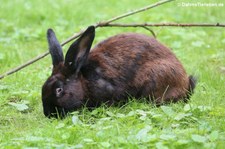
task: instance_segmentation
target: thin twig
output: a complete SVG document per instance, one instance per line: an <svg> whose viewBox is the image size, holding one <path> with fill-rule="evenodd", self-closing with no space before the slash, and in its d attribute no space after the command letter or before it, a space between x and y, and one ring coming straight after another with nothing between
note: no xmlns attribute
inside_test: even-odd
<svg viewBox="0 0 225 149"><path fill-rule="evenodd" d="M154 38L156 38L157 37L153 30L145 26L143 26L141 27L149 31L150 31Z"/></svg>
<svg viewBox="0 0 225 149"><path fill-rule="evenodd" d="M147 6L137 10L135 10L131 12L126 13L119 16L113 18L105 22L101 22L98 24L96 25L98 26L102 24L102 25L104 24L108 24L115 21L131 15L136 14L140 12L146 11L147 10L158 6L164 4L168 2L175 1L173 0L163 0L165 1L160 1L154 4L150 5Z"/></svg>
<svg viewBox="0 0 225 149"><path fill-rule="evenodd" d="M46 52L34 58L19 66L12 69L0 76L0 79L3 79L4 77L12 74L30 65L41 59L42 59L48 55L49 53L49 51L46 51ZM82 33L84 31L80 32L69 38L63 42L62 41L61 46L63 46L68 43L72 40L78 37L82 34Z"/></svg>
<svg viewBox="0 0 225 149"><path fill-rule="evenodd" d="M115 21L126 17L131 15L136 14L140 12L142 12L155 7L159 6L168 2L175 1L173 0L163 0L165 1L160 1L151 5L149 5L145 7L138 9L134 11L128 12L126 13L113 18L106 21L102 21L102 23L98 23L94 25L96 28L101 26L104 24L108 24ZM49 52L46 52L42 54L31 60L30 60L27 62L17 67L10 70L2 75L0 75L0 79L1 79L18 71L26 67L39 60L43 58L49 54ZM61 42L61 46L63 46L69 42L75 39L80 36L83 32L84 31L82 31L78 33L69 38L65 41L62 44Z"/></svg>
<svg viewBox="0 0 225 149"><path fill-rule="evenodd" d="M147 27L145 26L154 27L160 27L164 26L171 27L225 27L225 24L216 23L212 24L214 23L149 23L135 24L137 23L131 24L126 24L114 23L110 23L108 24L100 25L100 27Z"/></svg>

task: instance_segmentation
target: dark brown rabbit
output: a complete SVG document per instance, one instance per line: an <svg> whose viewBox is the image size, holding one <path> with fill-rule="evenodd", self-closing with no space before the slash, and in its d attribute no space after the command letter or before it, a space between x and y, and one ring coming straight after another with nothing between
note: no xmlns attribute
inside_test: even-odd
<svg viewBox="0 0 225 149"><path fill-rule="evenodd" d="M176 102L180 100L187 101L195 86L195 80L192 76L188 76L179 60L176 57L170 50L155 39L142 34L130 33L120 34L109 38L100 43L89 52L95 35L95 28L91 25L70 47L64 59L62 49L52 29L47 30L47 36L49 45L49 49L52 57L53 69L52 74L47 80L43 86L42 91L42 99L45 116L50 117L61 117L65 116L67 112L81 108L82 106L93 107L99 106L102 103L106 103L111 104L125 101L130 97L134 97L138 99L142 98L147 98L158 104L169 102Z"/></svg>

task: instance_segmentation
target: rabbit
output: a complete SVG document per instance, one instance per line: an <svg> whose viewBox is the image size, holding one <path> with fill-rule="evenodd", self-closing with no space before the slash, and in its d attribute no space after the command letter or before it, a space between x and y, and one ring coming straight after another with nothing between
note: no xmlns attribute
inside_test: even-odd
<svg viewBox="0 0 225 149"><path fill-rule="evenodd" d="M154 38L138 33L124 33L113 36L99 43L90 51L95 35L95 27L90 25L79 38L69 47L64 60L63 51L52 29L47 29L47 36L53 67L52 73L42 87L42 99L44 115L47 117L65 117L68 113L79 109L84 106L91 108L100 106L103 103L108 103L109 106L121 102L126 102L131 97L138 99L146 98L149 99L158 105L166 103L181 101L187 101L195 88L196 82L195 77L187 75L181 63L172 52L171 50L159 42Z"/></svg>

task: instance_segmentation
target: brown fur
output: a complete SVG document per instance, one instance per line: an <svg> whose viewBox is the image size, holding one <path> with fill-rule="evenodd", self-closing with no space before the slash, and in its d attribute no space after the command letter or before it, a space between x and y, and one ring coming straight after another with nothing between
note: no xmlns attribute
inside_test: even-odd
<svg viewBox="0 0 225 149"><path fill-rule="evenodd" d="M99 106L102 102L115 103L128 100L129 95L138 98L149 98L159 105L166 102L176 102L180 100L186 100L189 96L195 86L195 79L187 75L181 63L172 52L171 50L160 43L155 39L142 34L128 33L117 35L109 38L103 41L93 48L90 53L85 51L85 45L90 43L91 38L89 38L90 31L87 30L82 37L78 40L82 41L80 46L79 42L73 45L75 47L81 47L77 53L77 55L85 55L87 56L81 68L77 67L72 71L69 64L60 63L54 67L52 75L47 81L43 87L42 92L42 98L45 114L46 116L50 116L55 112L54 107L58 108L59 114L64 115L67 111L75 110L86 104L86 106L91 107ZM54 94L50 88L54 88L52 84L58 81L63 83L63 96L56 98ZM71 59L71 55L67 56ZM71 53L70 48L68 53ZM47 101L54 101L52 102L45 102Z"/></svg>
<svg viewBox="0 0 225 149"><path fill-rule="evenodd" d="M144 35L131 33L121 34L110 38L98 44L91 52L89 57L89 61L95 61L99 63L99 67L102 71L102 76L105 76L106 80L113 80L117 82L115 82L116 90L113 97L117 98L121 96L116 93L121 90L124 94L129 93L138 98L143 97L147 97L150 95L154 96L157 102L162 102L168 100L172 100L178 97L182 98L186 96L188 90L189 80L187 75L183 67L179 61L172 52L168 48L164 46L154 39ZM130 93L130 89L137 90ZM90 84L89 82L86 84Z"/></svg>

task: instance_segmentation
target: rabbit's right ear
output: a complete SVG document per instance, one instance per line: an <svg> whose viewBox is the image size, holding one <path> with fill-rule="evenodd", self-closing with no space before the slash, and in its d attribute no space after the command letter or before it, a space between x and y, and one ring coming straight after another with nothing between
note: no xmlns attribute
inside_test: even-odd
<svg viewBox="0 0 225 149"><path fill-rule="evenodd" d="M69 48L65 58L65 65L73 74L77 75L80 70L81 67L83 66L87 59L90 51L91 46L95 36L95 27L93 26L89 26L86 30L81 36L81 37L74 42Z"/></svg>
<svg viewBox="0 0 225 149"><path fill-rule="evenodd" d="M47 38L49 47L49 51L51 55L52 59L52 62L53 66L57 66L59 63L64 61L64 58L62 49L60 44L57 39L53 30L52 29L48 29L47 32Z"/></svg>

